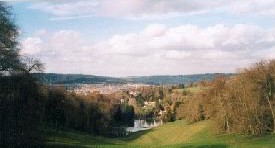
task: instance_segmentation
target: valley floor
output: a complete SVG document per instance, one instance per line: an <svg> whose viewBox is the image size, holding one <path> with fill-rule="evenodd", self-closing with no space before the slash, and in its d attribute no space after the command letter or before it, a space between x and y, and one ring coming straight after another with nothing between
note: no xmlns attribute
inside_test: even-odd
<svg viewBox="0 0 275 148"><path fill-rule="evenodd" d="M188 124L184 121L175 121L177 122L168 123L162 126L152 129L153 130L139 132L123 138L106 138L99 136L91 136L76 132L58 132L51 130L46 130L47 141L48 139L47 146L50 147L190 147L194 148L195 147L201 148L205 147L218 148L237 147L258 148L275 148L275 135L268 135L261 137L250 137L238 135L218 135L212 132L211 131L211 121L206 121L200 122L193 124Z"/></svg>

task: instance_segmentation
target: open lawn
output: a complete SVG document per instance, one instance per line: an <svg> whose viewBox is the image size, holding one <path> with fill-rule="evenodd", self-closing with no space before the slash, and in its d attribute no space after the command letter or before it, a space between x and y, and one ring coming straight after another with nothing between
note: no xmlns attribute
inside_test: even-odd
<svg viewBox="0 0 275 148"><path fill-rule="evenodd" d="M188 124L183 121L177 121L172 123L168 123L160 127L154 129L133 134L127 137L121 138L106 138L98 136L97 137L86 135L82 133L74 132L57 132L53 130L46 130L47 144L48 147L192 147L196 147L200 148L205 147L222 148L229 147L266 148L275 148L275 135L268 135L261 137L250 137L238 135L217 135L211 131L211 121L206 121L200 122L193 124Z"/></svg>
<svg viewBox="0 0 275 148"><path fill-rule="evenodd" d="M190 92L192 94L197 94L209 88L206 87L196 86L193 87L187 87L183 89L173 89L173 92L183 93L181 92L185 91Z"/></svg>

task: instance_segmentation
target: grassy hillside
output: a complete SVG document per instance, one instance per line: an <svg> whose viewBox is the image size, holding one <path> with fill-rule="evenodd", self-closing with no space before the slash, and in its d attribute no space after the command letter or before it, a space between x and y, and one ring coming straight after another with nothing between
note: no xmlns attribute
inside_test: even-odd
<svg viewBox="0 0 275 148"><path fill-rule="evenodd" d="M188 124L183 121L178 121L166 124L160 127L153 129L149 131L140 132L130 136L123 138L118 139L114 139L99 137L95 137L75 132L58 132L47 130L46 135L48 138L48 146L51 147L92 147L96 146L105 147L201 147L215 147L219 148L232 147L245 147L249 148L252 147L259 148L257 147L266 148L275 148L275 135L267 135L263 137L259 138L255 137L248 137L237 135L218 135L212 132L211 131L211 121L205 121L193 124Z"/></svg>

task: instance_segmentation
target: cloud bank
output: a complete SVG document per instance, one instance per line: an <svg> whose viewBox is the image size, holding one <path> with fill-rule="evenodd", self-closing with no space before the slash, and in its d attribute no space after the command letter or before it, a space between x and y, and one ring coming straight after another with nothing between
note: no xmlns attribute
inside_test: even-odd
<svg viewBox="0 0 275 148"><path fill-rule="evenodd" d="M138 75L173 74L186 74L212 72L234 72L237 67L242 67L262 59L269 58L275 58L275 28L267 29L252 25L242 24L229 25L219 24L207 27L201 27L190 24L173 27L168 27L163 24L150 24L141 31L124 34L117 34L103 41L94 43L86 38L80 32L73 30L62 30L55 32L50 32L46 30L37 31L33 36L26 38L22 41L22 49L21 53L30 56L39 57L46 65L47 72L72 73L80 73L117 76Z"/></svg>

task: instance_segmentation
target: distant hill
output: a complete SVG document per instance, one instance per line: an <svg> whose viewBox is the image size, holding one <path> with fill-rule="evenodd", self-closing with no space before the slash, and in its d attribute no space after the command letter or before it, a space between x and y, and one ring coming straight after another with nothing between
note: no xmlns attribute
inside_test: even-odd
<svg viewBox="0 0 275 148"><path fill-rule="evenodd" d="M34 73L33 76L37 78L40 82L48 84L117 84L134 83L153 84L157 85L178 84L187 84L193 82L197 82L203 80L211 80L215 78L216 76L220 75L231 76L235 74L230 73L213 73L201 74L185 75L181 75L173 76L169 75L149 76L135 76L118 78L114 77L98 76L92 75L72 74L68 74L46 73Z"/></svg>
<svg viewBox="0 0 275 148"><path fill-rule="evenodd" d="M134 82L138 83L151 84L187 84L192 82L196 82L204 80L211 80L218 76L218 75L231 76L235 74L229 73L207 73L205 74L200 74L184 75L180 75L172 76L168 75L152 76L142 76L132 77L128 77L128 80Z"/></svg>
<svg viewBox="0 0 275 148"><path fill-rule="evenodd" d="M111 77L99 76L90 75L74 74L66 74L48 73L34 73L33 76L37 78L40 82L48 84L106 84L104 83L110 84L115 83L113 84L120 83L126 83L128 82L124 79Z"/></svg>

